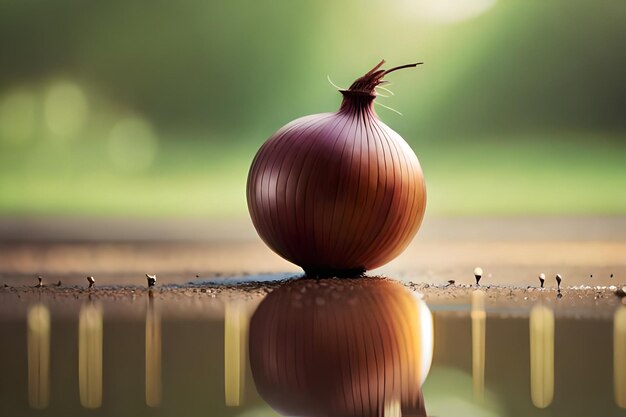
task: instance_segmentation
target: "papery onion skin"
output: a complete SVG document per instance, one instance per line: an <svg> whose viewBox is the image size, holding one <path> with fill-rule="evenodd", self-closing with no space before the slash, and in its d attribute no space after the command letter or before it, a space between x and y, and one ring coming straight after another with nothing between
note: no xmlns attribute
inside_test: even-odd
<svg viewBox="0 0 626 417"><path fill-rule="evenodd" d="M342 90L343 100L339 111L302 117L284 126L264 143L254 159L248 176L247 191L248 208L255 228L265 243L280 256L300 266L311 276L338 276L359 274L387 263L401 253L412 240L422 221L426 205L426 193L423 173L416 155L402 137L382 122L374 111L375 87L381 83L384 75L401 67L385 71L379 69L383 62L353 83L349 90Z"/></svg>
<svg viewBox="0 0 626 417"><path fill-rule="evenodd" d="M404 416L427 416L421 388L429 372L432 361L434 337L432 315L425 303L401 285L390 280L375 278L359 279L325 280L303 279L291 281L274 290L260 304L250 320L249 341L249 356L251 370L257 391L274 410L285 416L325 417L330 416L355 417L382 416L384 409L395 404Z"/></svg>

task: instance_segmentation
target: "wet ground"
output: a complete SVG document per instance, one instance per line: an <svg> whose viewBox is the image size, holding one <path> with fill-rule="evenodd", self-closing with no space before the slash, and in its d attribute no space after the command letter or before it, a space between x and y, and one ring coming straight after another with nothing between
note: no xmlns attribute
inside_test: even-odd
<svg viewBox="0 0 626 417"><path fill-rule="evenodd" d="M475 224L431 225L397 261L373 273L387 278L303 280L298 269L279 259L245 231L228 240L146 240L136 234L125 241L110 241L106 235L81 236L79 231L62 237L19 239L7 231L0 245L0 416L47 415L326 416L615 416L626 415L626 307L621 289L626 283L626 239L619 239L624 220L599 219L539 224L502 219ZM157 274L157 285L148 290L145 273ZM485 272L477 287L473 273L475 265ZM518 240L502 232L501 227L520 231ZM545 289L541 289L537 274L546 273ZM88 288L87 275L96 277L95 287ZM563 277L560 290L554 278L557 273Z"/></svg>

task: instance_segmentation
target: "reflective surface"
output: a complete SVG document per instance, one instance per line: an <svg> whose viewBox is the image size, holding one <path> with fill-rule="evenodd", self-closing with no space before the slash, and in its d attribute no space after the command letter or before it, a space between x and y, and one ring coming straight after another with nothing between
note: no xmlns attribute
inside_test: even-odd
<svg viewBox="0 0 626 417"><path fill-rule="evenodd" d="M561 299L543 296L515 308L492 296L489 287L469 291L467 298L453 304L425 302L418 293L387 279L365 278L337 280L293 280L277 286L271 292L249 293L241 287L215 297L210 288L195 288L184 305L180 294L170 294L166 288L152 292L129 290L127 299L114 301L97 292L78 291L70 300L42 290L34 299L2 298L12 304L12 313L0 317L0 416L43 415L99 415L278 416L506 416L581 415L618 416L626 414L626 307L616 300L614 309L576 315L563 307L571 291Z"/></svg>

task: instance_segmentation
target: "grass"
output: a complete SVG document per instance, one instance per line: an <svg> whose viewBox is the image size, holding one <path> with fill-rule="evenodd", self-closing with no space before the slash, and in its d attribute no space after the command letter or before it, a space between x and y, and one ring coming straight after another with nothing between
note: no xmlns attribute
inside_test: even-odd
<svg viewBox="0 0 626 417"><path fill-rule="evenodd" d="M28 215L154 217L238 217L246 215L245 184L248 168L258 144L239 147L214 144L208 141L188 140L161 142L156 158L150 167L140 172L125 171L108 158L107 149L104 142L44 143L28 150L0 150L0 216ZM554 138L532 136L500 141L492 139L458 141L445 143L432 141L411 143L422 163L427 182L429 214L456 215L525 215L542 214L595 215L626 215L626 146L605 137Z"/></svg>

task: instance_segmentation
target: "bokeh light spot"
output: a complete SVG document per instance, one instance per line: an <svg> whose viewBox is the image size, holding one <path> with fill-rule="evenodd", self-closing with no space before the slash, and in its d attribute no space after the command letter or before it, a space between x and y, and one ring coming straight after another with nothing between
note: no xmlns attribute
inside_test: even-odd
<svg viewBox="0 0 626 417"><path fill-rule="evenodd" d="M44 116L47 127L53 134L64 137L70 136L78 132L83 126L86 120L88 113L88 109L87 100L81 88L75 84L70 82L60 82L51 86L45 95L44 104Z"/></svg>
<svg viewBox="0 0 626 417"><path fill-rule="evenodd" d="M23 90L17 90L7 95L0 100L0 145L17 146L28 142L32 137L34 132L36 113L36 99L33 93Z"/></svg>
<svg viewBox="0 0 626 417"><path fill-rule="evenodd" d="M135 117L131 117L120 120L116 123L112 129L109 136L108 147L109 155L113 163L122 170L130 172L137 172L142 171L150 167L154 161L158 150L158 140L155 135L152 127L146 120Z"/></svg>
<svg viewBox="0 0 626 417"><path fill-rule="evenodd" d="M457 23L475 18L484 13L496 4L496 0L413 0L412 3L414 9L421 18L438 23Z"/></svg>

